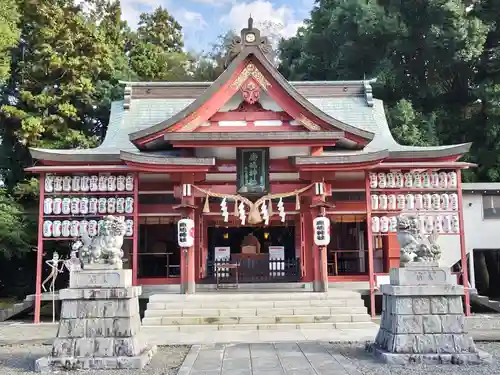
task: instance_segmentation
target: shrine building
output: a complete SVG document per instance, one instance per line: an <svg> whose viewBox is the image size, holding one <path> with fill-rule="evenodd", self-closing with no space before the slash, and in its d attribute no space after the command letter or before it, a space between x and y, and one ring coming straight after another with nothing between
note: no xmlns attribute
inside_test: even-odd
<svg viewBox="0 0 500 375"><path fill-rule="evenodd" d="M133 269L133 284L146 286L172 285L183 293L193 293L202 286L220 283L301 283L315 291L324 291L333 283L361 283L370 295L373 315L378 285L388 282L389 268L399 267L400 250L396 234L396 217L402 213L413 214L422 232L430 234L435 230L442 250L440 264L449 267L462 263L456 281L469 285L463 227L461 171L473 165L458 160L470 149L470 144L428 147L398 145L391 134L382 101L373 97L371 81L286 81L270 60L271 46L250 23L233 42L228 53L227 68L214 82L126 82L123 100L112 103L109 125L102 144L96 148L63 150L30 148L36 166L26 169L40 176L40 205L35 316L40 314L42 266L52 255L43 253L47 241L74 241L84 230L92 236L97 235L100 221L106 215L126 216L127 230L124 247L124 267ZM188 217L194 221L194 245L186 249L178 247L177 221ZM330 240L327 246L316 246L313 237L313 219L326 216L330 223ZM470 310L466 292L466 307Z"/></svg>

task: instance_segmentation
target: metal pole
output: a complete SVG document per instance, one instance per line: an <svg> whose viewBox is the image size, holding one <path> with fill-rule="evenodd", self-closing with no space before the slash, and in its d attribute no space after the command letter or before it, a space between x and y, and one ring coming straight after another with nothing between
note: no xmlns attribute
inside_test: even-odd
<svg viewBox="0 0 500 375"><path fill-rule="evenodd" d="M45 192L44 188L45 182L45 174L41 173L39 181L39 205L38 222L37 245L36 277L35 294L35 300L34 323L36 324L40 323L41 299L42 266L44 245L43 238L43 218L44 206Z"/></svg>
<svg viewBox="0 0 500 375"><path fill-rule="evenodd" d="M374 317L376 316L375 307L374 273L373 262L373 235L371 227L371 188L370 188L368 172L365 172L365 188L366 210L367 225L368 247L368 265L369 277L370 299L370 304L371 316Z"/></svg>

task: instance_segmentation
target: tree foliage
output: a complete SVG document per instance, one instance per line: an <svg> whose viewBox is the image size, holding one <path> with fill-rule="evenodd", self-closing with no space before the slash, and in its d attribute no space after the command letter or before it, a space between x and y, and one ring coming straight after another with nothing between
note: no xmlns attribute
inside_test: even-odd
<svg viewBox="0 0 500 375"><path fill-rule="evenodd" d="M14 0L0 0L0 36L1 34L0 43L0 84L7 79L10 69L11 58L10 49L14 47L18 43L20 32L18 27L19 15L17 5Z"/></svg>
<svg viewBox="0 0 500 375"><path fill-rule="evenodd" d="M373 90L376 97L384 100L388 110L390 127L395 137L401 144L418 145L452 144L473 141L473 148L467 159L479 164L479 168L469 172L467 178L500 182L500 121L499 114L500 31L497 25L500 14L500 2L491 0L474 2L455 0L429 0L413 2L411 6L399 0L317 0L305 27L299 30L296 36L280 43L281 71L288 79L322 80L378 78Z"/></svg>

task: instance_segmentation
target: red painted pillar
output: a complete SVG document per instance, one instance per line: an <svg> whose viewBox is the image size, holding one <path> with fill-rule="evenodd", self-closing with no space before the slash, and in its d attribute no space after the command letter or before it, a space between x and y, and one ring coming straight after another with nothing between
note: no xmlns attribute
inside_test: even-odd
<svg viewBox="0 0 500 375"><path fill-rule="evenodd" d="M462 185L462 181L461 170L457 170L457 183L458 204L459 226L459 232L461 255L461 266L463 283L465 294L464 298L465 300L465 316L471 316L470 295L469 286L468 265L464 232L463 206Z"/></svg>
<svg viewBox="0 0 500 375"><path fill-rule="evenodd" d="M43 254L44 249L43 234L43 218L44 206L45 192L44 188L45 182L45 174L41 173L39 181L39 204L38 223L37 246L36 278L35 293L35 301L34 322L35 324L40 323L41 299L42 268Z"/></svg>
<svg viewBox="0 0 500 375"><path fill-rule="evenodd" d="M184 195L184 188L183 190L181 207L183 205L182 212L183 218L188 218L194 221L195 235L195 241L193 246L189 248L184 248L180 250L182 251L181 258L181 294L194 294L196 289L196 274L195 270L196 258L196 252L195 250L199 242L199 237L198 228L199 230L198 220L195 209L190 208L186 208L186 206L194 206L195 202L193 189L190 186L188 195ZM192 174L187 176L183 176L182 183L185 184L192 184L193 180Z"/></svg>
<svg viewBox="0 0 500 375"><path fill-rule="evenodd" d="M132 275L133 285L135 286L137 285L138 271L138 251L139 229L139 178L139 174L135 172L134 181L134 187L133 196L134 200L133 219L133 237L132 239L133 243L132 266Z"/></svg>
<svg viewBox="0 0 500 375"><path fill-rule="evenodd" d="M375 285L374 268L373 235L371 225L371 188L370 188L368 172L365 172L365 186L366 208L367 227L368 245L368 268L369 274L370 304L371 316L375 318Z"/></svg>

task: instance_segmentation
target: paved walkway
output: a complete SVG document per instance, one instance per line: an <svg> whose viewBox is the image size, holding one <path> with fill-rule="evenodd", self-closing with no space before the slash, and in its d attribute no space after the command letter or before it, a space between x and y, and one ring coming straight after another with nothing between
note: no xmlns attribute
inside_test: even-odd
<svg viewBox="0 0 500 375"><path fill-rule="evenodd" d="M298 330L292 329L281 330L241 331L235 330L215 331L177 332L168 331L164 327L146 326L141 328L141 333L147 342L154 345L180 345L226 343L257 343L290 342L324 341L337 342L358 342L373 341L378 331L378 325L374 324L372 329L327 330L309 329ZM40 344L51 343L56 336L58 324L44 323L38 325L8 321L0 323L0 345L21 344ZM466 327L475 341L500 341L500 314L478 314L466 319Z"/></svg>
<svg viewBox="0 0 500 375"><path fill-rule="evenodd" d="M373 341L378 331L378 326L374 324L372 329L318 330L314 329L302 330L295 329L279 330L259 330L240 331L236 330L185 332L174 332L166 330L162 327L146 326L141 328L141 335L150 345L180 345L226 343L232 343L287 342L318 341L345 342L356 342ZM42 323L38 325L23 323L5 324L0 324L0 345L19 344L49 344L56 337L58 324Z"/></svg>
<svg viewBox="0 0 500 375"><path fill-rule="evenodd" d="M277 343L237 344L225 345L221 344L205 345L194 345L191 349L177 375L296 375L355 375L360 374L349 360L339 353L332 352L331 348L326 343Z"/></svg>

